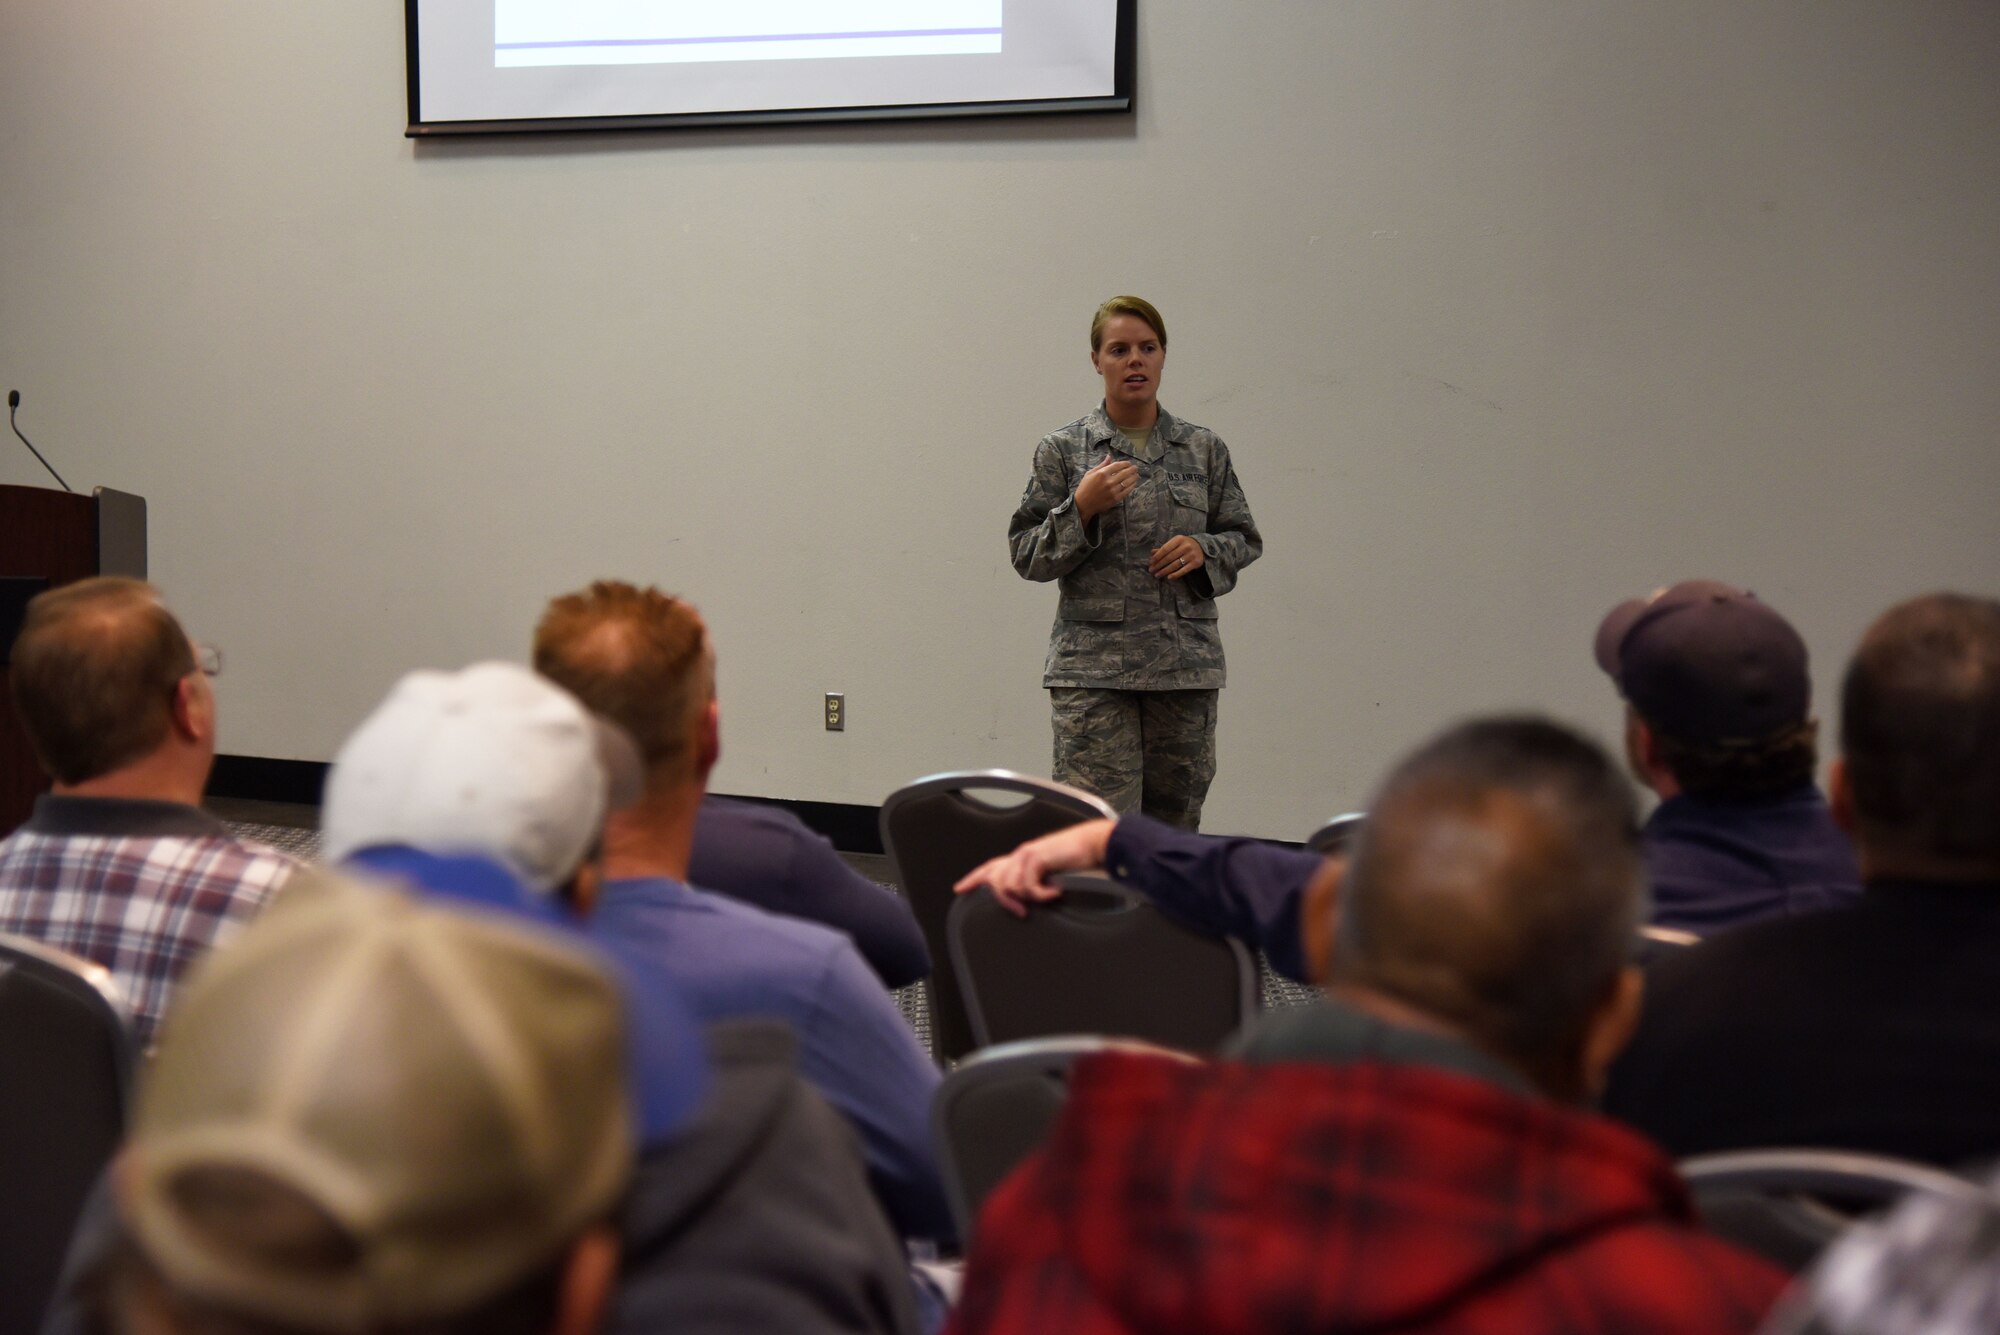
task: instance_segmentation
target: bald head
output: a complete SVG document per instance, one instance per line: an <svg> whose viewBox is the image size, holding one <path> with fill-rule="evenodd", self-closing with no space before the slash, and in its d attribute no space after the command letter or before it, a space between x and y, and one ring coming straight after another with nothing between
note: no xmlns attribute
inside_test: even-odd
<svg viewBox="0 0 2000 1335"><path fill-rule="evenodd" d="M1647 907L1631 787L1602 750L1560 726L1531 718L1475 721L1448 731L1397 766L1372 803L1341 892L1328 983L1373 991L1458 1030L1523 1071L1550 1093L1569 1098L1580 1092L1579 1051L1597 1011L1615 989Z"/></svg>
<svg viewBox="0 0 2000 1335"><path fill-rule="evenodd" d="M536 629L533 654L534 669L571 693L595 713L614 722L636 742L646 764L651 788L692 778L697 765L700 719L714 695L714 662L703 620L691 604L650 587L643 589L622 581L599 581L582 591L552 600Z"/></svg>
<svg viewBox="0 0 2000 1335"><path fill-rule="evenodd" d="M2000 875L2000 601L1953 594L1935 594L1907 601L1886 613L1867 631L1847 671L1842 698L1842 751L1856 831L1866 862L1887 872L1984 879Z"/></svg>
<svg viewBox="0 0 2000 1335"><path fill-rule="evenodd" d="M149 755L168 739L173 723L173 701L179 683L198 669L188 636L151 585L131 579L102 577L80 581L40 594L30 602L12 653L11 682L17 713L42 766L58 784L74 785L95 779Z"/></svg>

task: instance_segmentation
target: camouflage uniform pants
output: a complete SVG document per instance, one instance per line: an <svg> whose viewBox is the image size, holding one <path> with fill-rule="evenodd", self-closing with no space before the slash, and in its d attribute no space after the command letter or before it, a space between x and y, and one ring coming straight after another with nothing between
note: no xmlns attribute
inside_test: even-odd
<svg viewBox="0 0 2000 1335"><path fill-rule="evenodd" d="M1203 803L1217 766L1214 740L1218 690L1124 690L1052 687L1054 743L1053 778L1097 794L1122 814L1136 810L1183 829L1198 830Z"/></svg>

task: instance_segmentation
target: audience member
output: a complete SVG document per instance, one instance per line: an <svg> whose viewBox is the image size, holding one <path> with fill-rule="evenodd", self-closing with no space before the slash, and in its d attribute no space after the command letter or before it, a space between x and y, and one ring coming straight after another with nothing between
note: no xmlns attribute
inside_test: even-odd
<svg viewBox="0 0 2000 1335"><path fill-rule="evenodd" d="M2000 1151L2000 836L2000 601L1940 593L1891 608L1865 635L1847 672L1842 699L1842 752L1829 784L1835 816L1856 837L1866 889L1858 907L1761 923L1724 934L1656 965L1645 1021L1613 1077L1605 1106L1681 1154L1750 1146L1814 1145L1869 1150L1952 1166Z"/></svg>
<svg viewBox="0 0 2000 1335"><path fill-rule="evenodd" d="M31 601L12 652L11 681L17 715L54 790L38 799L30 820L0 844L0 930L32 938L96 962L110 971L131 1007L136 1041L149 1046L181 975L209 948L225 939L261 908L295 867L282 853L241 843L199 807L215 754L217 707L199 651L150 585L121 578L93 578L45 592Z"/></svg>
<svg viewBox="0 0 2000 1335"><path fill-rule="evenodd" d="M413 850L437 856L470 854L498 862L527 888L575 904L588 898L591 866L611 811L638 798L645 778L633 739L547 680L517 664L486 661L453 672L422 670L406 674L342 744L328 773L321 815L322 853L331 860L363 859L385 850Z"/></svg>
<svg viewBox="0 0 2000 1335"><path fill-rule="evenodd" d="M1811 717L1807 649L1796 629L1754 595L1718 582L1686 581L1613 608L1597 629L1594 656L1627 703L1626 750L1634 773L1662 799L1644 829L1656 924L1703 935L1759 919L1852 904L1861 892L1853 846L1835 823L1815 783L1817 722Z"/></svg>
<svg viewBox="0 0 2000 1335"><path fill-rule="evenodd" d="M909 903L897 893L866 878L843 861L833 844L787 811L769 804L705 794L697 815L688 879L694 884L776 914L805 919L846 933L887 988L904 988L929 976L933 967L929 951Z"/></svg>
<svg viewBox="0 0 2000 1335"><path fill-rule="evenodd" d="M955 1328L965 1333L1066 1331L1076 1335L1277 1329L1487 1332L1719 1332L1752 1330L1784 1282L1779 1272L1698 1231L1689 1198L1666 1157L1639 1136L1581 1108L1634 1020L1641 985L1627 954L1646 905L1632 791L1600 750L1542 721L1495 720L1453 728L1399 765L1377 796L1337 899L1325 1004L1268 1016L1239 1040L1240 1060L1203 1067L1127 1054L1088 1059L1076 1069L1069 1100L1043 1151L998 1189L982 1213Z"/></svg>
<svg viewBox="0 0 2000 1335"><path fill-rule="evenodd" d="M789 813L768 804L722 798L705 792L697 810L687 879L702 888L774 913L810 920L846 933L886 986L897 989L927 978L933 965L923 935L907 900L850 869L828 842ZM584 592L552 601L535 631L534 660L536 668L581 695L580 684L564 679L571 666L566 647L591 634L605 619L624 616L638 623L646 616L649 593L623 583L603 580ZM623 687L619 682L592 683L607 694L599 710L658 728L664 701L616 697ZM645 690L648 682L630 683Z"/></svg>
<svg viewBox="0 0 2000 1335"><path fill-rule="evenodd" d="M263 919L195 972L143 1083L133 1129L112 1173L116 1221L92 1259L96 1330L168 1335L373 1335L378 1332L518 1331L586 1335L600 1326L619 1269L618 1205L630 1182L634 1151L619 989L590 955L494 917L430 910L401 895L307 871Z"/></svg>
<svg viewBox="0 0 2000 1335"><path fill-rule="evenodd" d="M711 1026L706 1040L716 1077L691 1126L686 1125L687 1080L641 1083L642 1152L621 1222L627 1256L609 1327L632 1335L709 1323L713 1329L909 1333L919 1327L903 1253L870 1189L853 1131L797 1076L794 1038L776 1021L740 1020ZM356 869L401 881L432 894L565 926L557 901L587 912L605 815L640 792L639 758L630 741L547 680L519 666L489 662L454 673L420 672L406 676L343 746L329 777L323 821L327 851ZM638 996L679 972L678 965L618 936L600 940Z"/></svg>
<svg viewBox="0 0 2000 1335"><path fill-rule="evenodd" d="M594 933L666 960L697 1011L710 1019L763 1015L788 1021L799 1036L801 1072L856 1125L873 1180L890 1217L907 1238L950 1239L951 1226L930 1138L928 1105L939 1075L910 1028L846 936L813 923L773 914L687 884L690 849L707 777L719 754L719 713L714 694L714 657L704 624L693 606L651 589L603 582L551 605L536 652L540 670L635 739L646 767L645 793L607 821L602 862L604 882L591 923Z"/></svg>
<svg viewBox="0 0 2000 1335"><path fill-rule="evenodd" d="M425 892L432 897L525 918L554 931L581 935L591 866L609 808L636 796L641 782L638 757L630 740L547 681L519 665L489 661L455 672L417 671L404 676L342 745L328 774L321 816L322 853L330 861ZM700 1091L678 1082L657 1087L642 1084L642 1137L649 1143L682 1125L687 1104ZM611 946L633 987L674 994L670 974L656 961L629 957ZM677 1017L678 997L651 1009Z"/></svg>
<svg viewBox="0 0 2000 1335"><path fill-rule="evenodd" d="M1634 772L1664 799L1642 832L1655 898L1654 922L1706 933L1753 918L1847 904L1860 892L1854 853L1812 781L1817 744L1803 642L1783 619L1746 592L1697 580L1616 607L1599 628L1597 657L1631 700L1626 741ZM958 883L959 893L987 885L1014 910L1060 894L1051 878L1061 872L1101 866L1176 917L1201 929L1242 939L1262 948L1280 974L1309 982L1325 959L1327 914L1311 911L1307 901L1332 895L1341 862L1251 839L1212 839L1185 834L1139 816L1117 820L1086 822L1030 842L977 868Z"/></svg>

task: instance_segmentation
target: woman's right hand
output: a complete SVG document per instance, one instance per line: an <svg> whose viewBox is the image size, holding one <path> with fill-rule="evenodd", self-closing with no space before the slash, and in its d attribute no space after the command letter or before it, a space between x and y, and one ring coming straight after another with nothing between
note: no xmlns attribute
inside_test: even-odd
<svg viewBox="0 0 2000 1335"><path fill-rule="evenodd" d="M1139 476L1138 464L1130 460L1112 457L1088 471L1078 485L1075 495L1076 506L1080 517L1086 522L1122 502L1136 486Z"/></svg>

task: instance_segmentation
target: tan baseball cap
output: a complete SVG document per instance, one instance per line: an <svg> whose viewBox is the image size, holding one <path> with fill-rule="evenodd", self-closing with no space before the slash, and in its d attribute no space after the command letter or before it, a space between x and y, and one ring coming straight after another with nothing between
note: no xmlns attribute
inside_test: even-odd
<svg viewBox="0 0 2000 1335"><path fill-rule="evenodd" d="M130 1139L114 1170L121 1213L141 1250L175 1290L227 1311L335 1334L456 1315L528 1279L613 1208L630 1178L634 1136L625 1073L624 1017L618 985L588 952L495 916L428 906L400 892L315 870L302 872L244 934L207 958L181 992L141 1091Z"/></svg>

